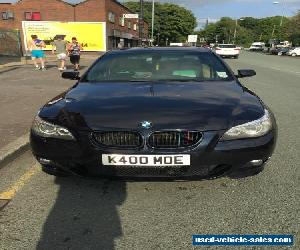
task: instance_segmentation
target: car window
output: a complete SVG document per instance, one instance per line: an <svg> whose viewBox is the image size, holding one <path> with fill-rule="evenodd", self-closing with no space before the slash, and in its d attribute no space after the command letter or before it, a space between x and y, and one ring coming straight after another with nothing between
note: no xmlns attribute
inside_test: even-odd
<svg viewBox="0 0 300 250"><path fill-rule="evenodd" d="M101 59L91 68L83 79L83 81L95 82L116 81L163 81L167 80L172 81L203 81L232 80L232 74L221 61L221 60L211 53L181 53L161 52L162 51L147 53L143 52L135 53L124 53L109 55L105 56Z"/></svg>
<svg viewBox="0 0 300 250"><path fill-rule="evenodd" d="M217 47L222 48L236 48L236 45L227 44L229 45L225 44L222 44Z"/></svg>

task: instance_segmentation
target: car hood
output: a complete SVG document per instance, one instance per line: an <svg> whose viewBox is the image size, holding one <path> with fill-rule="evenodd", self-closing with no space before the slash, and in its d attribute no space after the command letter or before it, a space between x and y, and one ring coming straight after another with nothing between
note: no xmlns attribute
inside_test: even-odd
<svg viewBox="0 0 300 250"><path fill-rule="evenodd" d="M141 121L150 121L153 125L153 129L180 129L221 130L253 120L257 119L263 115L264 109L257 96L244 87L237 82L206 82L136 83L87 83L81 82L67 92L57 97L44 106L39 115L44 119L69 127L74 127L82 129L100 130L101 129L139 129Z"/></svg>

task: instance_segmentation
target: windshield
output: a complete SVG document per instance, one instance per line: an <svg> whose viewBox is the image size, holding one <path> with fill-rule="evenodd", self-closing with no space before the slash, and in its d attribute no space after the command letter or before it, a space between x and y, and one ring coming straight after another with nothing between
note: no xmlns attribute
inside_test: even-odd
<svg viewBox="0 0 300 250"><path fill-rule="evenodd" d="M82 81L95 82L122 81L195 81L216 81L233 80L232 75L223 63L216 56L211 53L190 53L157 51L153 52L142 52L125 52L117 54L109 54L102 57L88 72L82 80Z"/></svg>

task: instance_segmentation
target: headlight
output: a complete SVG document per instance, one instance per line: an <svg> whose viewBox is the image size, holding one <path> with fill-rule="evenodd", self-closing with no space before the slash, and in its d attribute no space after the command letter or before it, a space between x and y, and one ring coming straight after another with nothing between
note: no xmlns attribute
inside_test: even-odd
<svg viewBox="0 0 300 250"><path fill-rule="evenodd" d="M270 113L265 108L265 112L264 116L257 120L256 120L243 124L233 127L226 132L221 139L222 140L231 140L247 138L253 138L262 136L268 133L272 128L272 123L270 115Z"/></svg>
<svg viewBox="0 0 300 250"><path fill-rule="evenodd" d="M42 137L47 137L63 139L68 140L75 140L74 136L69 131L69 130L61 126L52 124L48 122L43 120L38 116L36 116L33 123L32 127L32 131L36 134Z"/></svg>

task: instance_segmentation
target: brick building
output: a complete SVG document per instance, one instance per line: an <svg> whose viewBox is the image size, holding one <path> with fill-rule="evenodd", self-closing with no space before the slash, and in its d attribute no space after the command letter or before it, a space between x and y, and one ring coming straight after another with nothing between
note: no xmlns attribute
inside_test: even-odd
<svg viewBox="0 0 300 250"><path fill-rule="evenodd" d="M107 49L116 48L120 41L124 43L125 47L129 47L136 46L138 42L139 31L138 30L138 19L123 19L123 14L128 14L132 13L130 10L115 0L79 0L75 3L71 3L66 0L27 0L11 1L7 0L7 3L0 3L0 29L22 29L22 21L52 21L75 22L106 22L106 35ZM148 36L148 24L144 22L144 29L143 36L145 40Z"/></svg>

